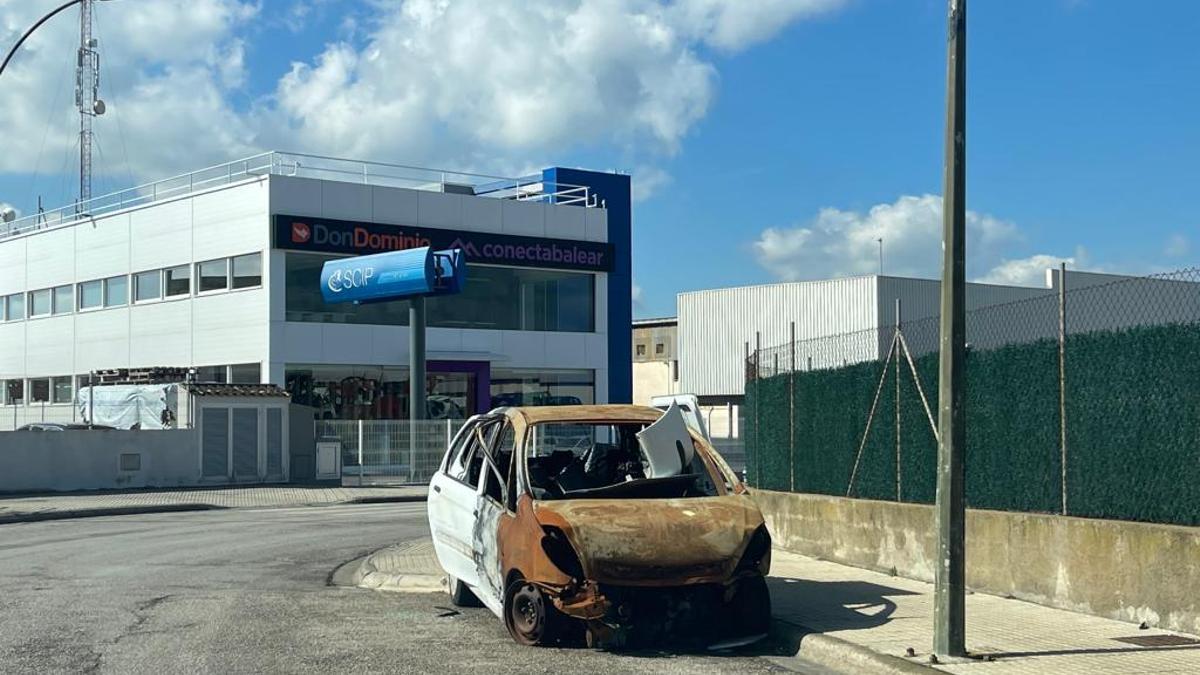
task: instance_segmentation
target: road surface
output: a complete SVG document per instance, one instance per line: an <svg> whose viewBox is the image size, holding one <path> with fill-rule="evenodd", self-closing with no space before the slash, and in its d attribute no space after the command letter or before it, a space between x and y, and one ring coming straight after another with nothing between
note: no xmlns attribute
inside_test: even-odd
<svg viewBox="0 0 1200 675"><path fill-rule="evenodd" d="M779 672L781 662L758 657L755 652L728 655L652 653L614 654L581 649L537 649L514 645L497 619L485 609L452 610L445 595L383 593L328 585L332 571L343 563L390 544L427 535L423 503L211 511L93 518L0 525L0 666L2 672L166 673L191 672L437 672L514 673L565 672ZM804 672L828 672L793 659L781 663ZM757 654L769 654L773 646L757 646Z"/></svg>

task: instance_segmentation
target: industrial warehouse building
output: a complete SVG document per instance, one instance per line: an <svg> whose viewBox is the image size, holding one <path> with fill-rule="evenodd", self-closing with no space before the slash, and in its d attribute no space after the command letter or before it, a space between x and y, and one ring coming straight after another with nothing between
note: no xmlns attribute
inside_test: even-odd
<svg viewBox="0 0 1200 675"><path fill-rule="evenodd" d="M793 282L684 292L677 295L677 319L655 319L634 323L635 357L635 400L670 393L697 394L714 437L740 438L747 360L759 345L764 349L757 366L763 374L789 370L793 353L788 346L794 338L797 370L832 367L887 357L899 308L908 343L915 356L937 350L940 282L936 280L867 275L837 279ZM1200 285L1168 278L1146 278L1068 271L1065 284L1072 297L1068 333L1194 320L1200 312ZM1059 270L1048 270L1043 288L973 283L966 285L967 341L974 348L984 349L1039 339L1055 339L1058 334L1058 293L1061 283ZM651 350L660 349L666 357L656 358Z"/></svg>
<svg viewBox="0 0 1200 675"><path fill-rule="evenodd" d="M407 304L326 305L318 288L321 265L331 258L423 246L463 248L469 261L465 293L427 301L430 416L456 418L505 404L630 401L630 197L628 176L554 167L529 178L510 179L276 152L199 171L0 226L0 430L37 420L69 421L80 416L72 402L91 372L123 368L191 368L201 382L270 383L286 388L295 403L312 406L325 419L402 419L408 417Z"/></svg>

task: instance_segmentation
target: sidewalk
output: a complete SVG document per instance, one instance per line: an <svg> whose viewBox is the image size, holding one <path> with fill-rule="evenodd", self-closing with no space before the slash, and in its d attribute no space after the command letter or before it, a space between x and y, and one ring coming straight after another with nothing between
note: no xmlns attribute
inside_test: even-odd
<svg viewBox="0 0 1200 675"><path fill-rule="evenodd" d="M933 620L933 585L812 559L777 549L773 553L771 589L775 618L812 632L800 640L800 655L834 668L858 665L861 672L884 672L918 664L929 665ZM1200 673L1200 643L1193 638L1154 629L1142 630L1136 625L979 593L967 595L967 648L976 658L936 666L941 671L973 675L1000 675L1038 673ZM872 666L862 662L868 648L880 660ZM848 663L837 663L839 640ZM1176 643L1141 647L1137 641ZM916 657L904 657L910 647L916 652Z"/></svg>
<svg viewBox="0 0 1200 675"><path fill-rule="evenodd" d="M0 497L0 524L6 523L108 515L237 508L255 508L405 501L420 501L426 498L427 487L320 487L280 485L236 487L116 491L30 495Z"/></svg>

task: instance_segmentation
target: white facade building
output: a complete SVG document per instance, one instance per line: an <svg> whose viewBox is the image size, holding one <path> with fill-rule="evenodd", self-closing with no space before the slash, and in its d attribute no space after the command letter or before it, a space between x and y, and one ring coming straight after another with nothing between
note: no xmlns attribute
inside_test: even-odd
<svg viewBox="0 0 1200 675"><path fill-rule="evenodd" d="M195 368L200 381L268 382L288 388L294 402L312 405L326 418L386 419L407 417L407 305L323 305L318 284L321 264L330 257L426 245L467 249L467 288L461 296L428 300L429 395L434 416L461 417L497 404L629 400L628 177L570 170L571 178L596 176L596 185L554 183L555 168L527 180L503 179L291 154L271 153L94 200L78 216L74 207L14 221L0 233L0 430L36 420L72 420L74 391L93 371L161 366Z"/></svg>

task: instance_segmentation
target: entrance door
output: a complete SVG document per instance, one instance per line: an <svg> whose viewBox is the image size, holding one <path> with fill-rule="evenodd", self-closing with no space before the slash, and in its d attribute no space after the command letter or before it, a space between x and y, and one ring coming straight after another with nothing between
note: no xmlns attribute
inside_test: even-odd
<svg viewBox="0 0 1200 675"><path fill-rule="evenodd" d="M490 364L485 361L430 361L427 365L427 414L429 419L464 419L472 415L490 411Z"/></svg>

